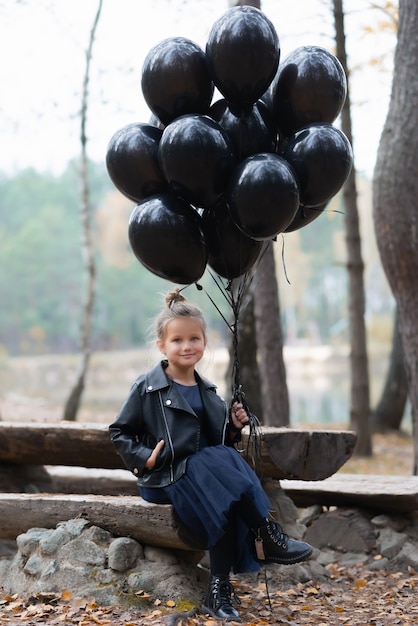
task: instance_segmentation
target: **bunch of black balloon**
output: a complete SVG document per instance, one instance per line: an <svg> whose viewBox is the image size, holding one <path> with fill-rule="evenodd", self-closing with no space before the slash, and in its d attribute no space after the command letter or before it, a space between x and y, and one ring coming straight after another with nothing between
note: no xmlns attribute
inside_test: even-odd
<svg viewBox="0 0 418 626"><path fill-rule="evenodd" d="M264 250L278 235L304 227L323 212L328 202L342 187L352 167L351 146L343 133L333 125L341 110L346 96L346 80L342 66L332 54L320 47L308 46L297 49L281 63L279 37L271 21L261 10L248 6L229 9L212 25L205 50L187 38L175 37L165 39L150 50L144 61L141 80L142 94L151 112L149 123L132 123L117 131L110 140L106 157L108 173L114 184L122 193L136 203L129 222L129 239L134 255L149 271L165 279L185 285L197 282L207 268L229 282L248 275ZM215 87L222 97L213 102Z"/></svg>

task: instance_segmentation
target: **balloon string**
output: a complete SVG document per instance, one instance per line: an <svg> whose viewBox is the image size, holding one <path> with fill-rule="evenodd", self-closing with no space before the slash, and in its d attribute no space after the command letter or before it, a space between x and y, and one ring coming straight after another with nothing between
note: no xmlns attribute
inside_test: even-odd
<svg viewBox="0 0 418 626"><path fill-rule="evenodd" d="M250 462L255 472L261 477L262 462L261 455L261 438L260 423L257 417L251 410L246 400L245 394L243 390L240 378L240 363L238 353L239 335L238 328L239 306L234 310L234 322L232 326L233 330L233 343L232 396L230 410L235 402L241 403L247 414L249 420L248 425L249 433L248 435L246 448L240 451L245 452L247 460Z"/></svg>
<svg viewBox="0 0 418 626"><path fill-rule="evenodd" d="M251 410L247 402L241 381L241 376L239 354L239 319L243 304L245 295L255 275L255 271L245 273L239 280L228 281L226 286L220 277L209 272L217 286L231 307L233 315L233 322L229 323L217 304L204 287L196 283L197 289L203 290L232 333L232 362L231 385L231 401L229 409L230 414L235 401L241 403L247 414L249 420L248 427L249 431L246 448L240 451L246 454L247 461L251 463L254 470L261 478L262 463L261 458L261 436L260 423L257 417ZM258 263L268 247L270 243L264 248L259 258Z"/></svg>
<svg viewBox="0 0 418 626"><path fill-rule="evenodd" d="M282 263L284 272L287 283L290 285L291 283L288 277L285 259L285 239L282 233L282 253L281 251Z"/></svg>
<svg viewBox="0 0 418 626"><path fill-rule="evenodd" d="M232 330L231 324L228 321L216 303L203 286L197 283L195 283L196 287L199 291L203 290L206 295L209 299L220 315L226 324L229 329Z"/></svg>

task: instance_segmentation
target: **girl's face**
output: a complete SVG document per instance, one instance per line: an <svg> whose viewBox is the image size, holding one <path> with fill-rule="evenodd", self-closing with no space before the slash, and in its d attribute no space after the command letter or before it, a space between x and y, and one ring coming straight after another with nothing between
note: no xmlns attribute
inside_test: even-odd
<svg viewBox="0 0 418 626"><path fill-rule="evenodd" d="M174 319L167 323L163 339L157 341L157 345L161 352L166 355L170 366L182 369L188 369L193 368L200 361L203 356L206 344L206 337L201 322L191 317L183 317Z"/></svg>

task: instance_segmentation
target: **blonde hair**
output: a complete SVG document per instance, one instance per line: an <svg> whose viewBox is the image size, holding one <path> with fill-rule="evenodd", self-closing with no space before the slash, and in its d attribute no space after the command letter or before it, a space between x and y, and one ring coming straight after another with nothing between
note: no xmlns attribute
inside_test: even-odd
<svg viewBox="0 0 418 626"><path fill-rule="evenodd" d="M163 340L164 338L166 326L171 321L183 317L189 317L198 321L201 325L205 338L207 325L202 312L199 307L187 301L185 297L180 292L180 288L176 288L166 294L165 299L165 306L156 318L154 326L155 333L157 340Z"/></svg>

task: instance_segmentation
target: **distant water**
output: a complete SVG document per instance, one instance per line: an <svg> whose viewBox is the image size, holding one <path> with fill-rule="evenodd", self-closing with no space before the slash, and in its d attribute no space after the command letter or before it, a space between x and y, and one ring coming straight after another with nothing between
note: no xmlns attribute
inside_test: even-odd
<svg viewBox="0 0 418 626"><path fill-rule="evenodd" d="M348 349L325 346L286 346L284 352L291 413L291 427L347 428L349 423L350 389L350 378ZM3 420L14 419L23 420L40 418L48 420L50 415L57 419L61 419L62 408L75 379L79 357L75 355L43 355L5 359L0 365L0 414ZM108 421L119 409L136 377L157 362L160 357L158 353L147 348L122 351L93 353L81 410L78 419L82 421ZM225 395L226 384L225 377L229 359L227 348L209 348L199 368L200 373L216 383L220 394ZM382 352L370 360L371 403L373 407L379 399L386 375L387 355ZM408 416L404 420L408 425Z"/></svg>

